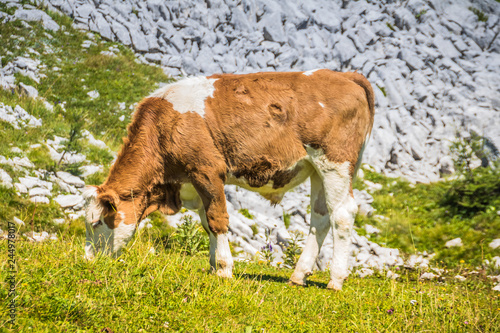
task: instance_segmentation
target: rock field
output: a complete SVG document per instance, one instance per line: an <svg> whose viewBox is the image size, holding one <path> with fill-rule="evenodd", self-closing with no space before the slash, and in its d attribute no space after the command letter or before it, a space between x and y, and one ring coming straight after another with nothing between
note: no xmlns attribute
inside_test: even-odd
<svg viewBox="0 0 500 333"><path fill-rule="evenodd" d="M171 76L206 75L214 73L243 73L261 71L299 71L323 68L338 70L356 70L367 76L376 91L377 115L371 141L365 152L364 161L388 175L403 176L414 182L436 181L446 169L449 142L455 138L457 131L463 135L474 131L489 138L496 146L500 148L500 37L500 4L494 0L475 1L463 0L356 1L322 0L280 2L276 0L145 1L83 0L79 1L45 0L47 4L74 18L77 26L99 33L107 39L118 41L133 48L144 61L159 64ZM470 8L474 8L488 15L488 20L483 23Z"/></svg>
<svg viewBox="0 0 500 333"><path fill-rule="evenodd" d="M120 42L134 49L140 60L162 67L165 72L175 77L223 73L244 73L260 71L301 71L322 68L344 71L356 70L364 74L372 84L376 95L376 118L371 140L364 154L364 161L378 171L390 176L402 176L413 182L436 181L451 171L448 144L459 134L464 136L473 131L488 138L493 146L500 147L500 3L493 0L474 1L462 0L355 1L325 0L298 1L224 0L188 1L44 0L49 8L73 17L76 27L98 33L108 40ZM232 242L239 244L240 260L253 256L269 243L276 245L274 263L282 261L283 250L290 238L289 231L308 232L309 216L307 212L309 187L307 183L286 195L282 203L274 207L258 195L229 185L226 190ZM64 171L50 176L34 167L27 157L6 158L0 155L0 162L36 175L22 177L16 184L5 170L0 169L0 183L37 202L57 202L72 219L82 215L82 191L85 181ZM359 276L371 275L373 271L402 266L428 268L431 254L414 255L404 262L398 250L381 247L354 231L351 266L361 268ZM17 86L14 74L21 73L37 82L44 77L38 72L44 65L33 56L17 58L0 68L0 88L11 89ZM0 22L17 19L41 22L48 31L57 31L61 27L44 12L14 0L0 0L18 8L13 16L0 12ZM43 126L41 120L30 115L19 106L11 107L0 103L0 120L9 122L15 127ZM367 215L375 213L369 204L374 200L367 191L356 191L355 195L360 211ZM322 270L331 258L332 239L328 236L316 266ZM46 142L52 158L57 162L61 157L62 137ZM35 87L23 85L19 89L29 97L39 98ZM102 169L102 165L85 166L83 178ZM41 233L27 236L34 241L52 239L56 236ZM89 143L101 148L108 148L86 131L85 136ZM67 154L66 162L85 162L85 156ZM290 213L290 229L286 229L283 222L283 211ZM178 224L187 212L170 217L172 224ZM380 232L376 227L366 226L367 235ZM371 192L379 189L381 185L366 182ZM240 213L239 209L247 209L253 216L252 220ZM479 20L478 10L489 16L485 23ZM456 239L448 246L461 246L461 239ZM389 270L387 277L397 278L397 274ZM432 279L438 276L430 273L422 278ZM55 183L62 193L51 191ZM139 227L151 227L146 219ZM88 96L98 96L99 91L91 91ZM82 48L93 44L89 39ZM500 246L496 239L490 246ZM119 51L110 48L109 55ZM252 224L259 231L254 235ZM500 267L500 257L494 260Z"/></svg>

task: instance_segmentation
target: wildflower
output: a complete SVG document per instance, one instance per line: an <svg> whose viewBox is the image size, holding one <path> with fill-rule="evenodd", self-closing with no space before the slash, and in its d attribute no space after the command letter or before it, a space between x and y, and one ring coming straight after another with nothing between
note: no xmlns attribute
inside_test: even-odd
<svg viewBox="0 0 500 333"><path fill-rule="evenodd" d="M461 265L462 264L466 262L464 260L460 260Z"/></svg>
<svg viewBox="0 0 500 333"><path fill-rule="evenodd" d="M387 309L387 314L392 315L394 313L394 309L392 308L388 310Z"/></svg>
<svg viewBox="0 0 500 333"><path fill-rule="evenodd" d="M261 251L265 252L268 251L272 252L272 247L271 243L267 243L266 245L262 247Z"/></svg>
<svg viewBox="0 0 500 333"><path fill-rule="evenodd" d="M465 321L464 324L467 325L470 323L467 321Z"/></svg>
<svg viewBox="0 0 500 333"><path fill-rule="evenodd" d="M410 304L412 305L416 305L417 303L417 301L415 300L410 300Z"/></svg>

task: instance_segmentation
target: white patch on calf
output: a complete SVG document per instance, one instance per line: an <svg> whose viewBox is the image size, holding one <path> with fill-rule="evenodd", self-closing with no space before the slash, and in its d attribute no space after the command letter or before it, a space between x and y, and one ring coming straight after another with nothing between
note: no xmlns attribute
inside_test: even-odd
<svg viewBox="0 0 500 333"><path fill-rule="evenodd" d="M318 102L321 107L324 108L325 106L322 102Z"/></svg>
<svg viewBox="0 0 500 333"><path fill-rule="evenodd" d="M135 234L136 226L135 224L126 224L122 222L114 229L113 240L113 245L111 251L115 256L119 256L123 247L125 247L134 235Z"/></svg>
<svg viewBox="0 0 500 333"><path fill-rule="evenodd" d="M303 75L310 76L315 72L321 69L312 69L314 70L310 70L303 72Z"/></svg>
<svg viewBox="0 0 500 333"><path fill-rule="evenodd" d="M205 113L205 100L209 97L213 97L215 90L214 84L217 79L208 79L205 77L192 77L173 83L167 85L157 90L148 97L156 97L164 99L171 103L177 112L184 113L192 111L197 113L203 117Z"/></svg>
<svg viewBox="0 0 500 333"><path fill-rule="evenodd" d="M348 194L349 191L350 177L349 171L350 163L346 161L342 163L332 162L328 160L322 149L318 149L318 150L308 147L306 149L312 163L314 165L323 181L323 184L325 188L325 192L331 194L327 196L327 206L333 209L337 207ZM337 199L337 202L328 202L329 196L333 200Z"/></svg>
<svg viewBox="0 0 500 333"><path fill-rule="evenodd" d="M341 291L344 279L349 275L348 262L349 254L351 243L351 234L355 216L357 212L357 206L353 198L349 192L351 182L350 171L350 163L347 161L342 163L330 162L321 149L317 150L311 148L307 148L308 154L323 181L326 202L330 215L330 222L333 227L333 231L334 245L332 262L330 272L331 276L327 288Z"/></svg>
<svg viewBox="0 0 500 333"><path fill-rule="evenodd" d="M309 234L307 238L305 246L293 273L290 279L291 282L298 285L305 285L306 283L307 276L311 275L319 253L325 239L330 229L330 217L328 212L320 211L322 214L318 213L316 208L318 204L323 205L324 192L323 183L319 175L315 172L311 177L311 218Z"/></svg>
<svg viewBox="0 0 500 333"><path fill-rule="evenodd" d="M217 240L216 257L216 261L218 266L217 275L221 277L227 278L231 278L232 276L233 260L229 245L228 238L227 234L220 234L216 236Z"/></svg>
<svg viewBox="0 0 500 333"><path fill-rule="evenodd" d="M120 255L121 251L127 244L134 235L136 228L135 224L128 225L121 221L116 228L110 229L106 223L101 224L95 228L93 228L87 223L87 236L85 248L86 253L85 258L91 260L97 252L101 252L104 254L118 256ZM124 217L124 213L119 212Z"/></svg>
<svg viewBox="0 0 500 333"><path fill-rule="evenodd" d="M91 223L101 217L103 210L102 206L98 203L97 198L97 187L93 186L87 186L84 190L82 194L85 202L84 207L85 205L85 217L86 223Z"/></svg>
<svg viewBox="0 0 500 333"><path fill-rule="evenodd" d="M135 233L135 224L127 225L124 222L126 217L123 211L118 211L116 215L120 220L116 228L110 229L104 221L102 214L103 208L99 203L97 199L97 188L92 186L87 186L83 192L83 196L85 200L85 218L86 232L85 255L85 259L92 260L97 252L102 252L105 254L114 254L118 256L121 250L129 241ZM92 222L99 221L96 223Z"/></svg>

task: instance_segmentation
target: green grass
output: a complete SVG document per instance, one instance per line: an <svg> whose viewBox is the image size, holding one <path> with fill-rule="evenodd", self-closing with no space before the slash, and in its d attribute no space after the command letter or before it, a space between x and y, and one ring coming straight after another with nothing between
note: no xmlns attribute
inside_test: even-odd
<svg viewBox="0 0 500 333"><path fill-rule="evenodd" d="M491 290L491 284L481 276L470 278L468 283L456 283L449 279L442 282L419 282L416 278L417 272L403 270L401 281L394 281L378 276L362 279L351 276L345 284L343 292L333 292L325 289L328 279L327 272L314 274L308 287L291 287L286 283L292 271L253 263L236 263L233 280L225 280L209 273L208 257L202 256L185 256L176 249L163 249L150 234L144 233L138 237L119 260L101 257L92 262L83 261L83 236L61 235L61 240L37 244L21 241L17 242L18 274L18 331L55 332L100 331L106 327L115 332L155 332L160 331L251 332L332 332L343 331L376 332L441 330L453 332L486 331L499 331L496 321L500 312L500 296ZM6 240L0 241L1 282L6 279ZM6 283L2 282L0 297L6 298ZM5 302L0 307L0 318L6 318ZM152 246L157 250L155 254L148 252ZM0 327L7 328L6 323L2 320Z"/></svg>
<svg viewBox="0 0 500 333"><path fill-rule="evenodd" d="M374 182L383 184L383 189L373 193L374 201L372 205L376 210L375 214L385 216L388 220L380 220L373 216L369 218L357 216L357 225L372 224L382 231L378 236L372 236L370 240L392 247L401 249L406 253L414 253L415 249L437 254L435 261L442 261L451 267L456 266L463 259L471 268L482 264L483 260L500 254L499 250L492 250L488 245L492 240L499 237L500 223L500 217L497 213L500 208L500 198L493 198L494 205L488 209L472 215L461 214L456 209L445 204L443 200L452 186L453 182L442 182L430 184L419 184L413 185L401 179L391 179L369 171L365 171L365 178ZM459 237L463 239L464 247L446 249L444 245L447 241Z"/></svg>

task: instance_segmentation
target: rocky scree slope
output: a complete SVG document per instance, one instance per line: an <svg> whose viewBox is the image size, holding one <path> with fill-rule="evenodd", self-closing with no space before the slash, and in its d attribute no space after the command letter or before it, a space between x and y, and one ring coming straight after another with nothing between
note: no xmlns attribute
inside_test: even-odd
<svg viewBox="0 0 500 333"><path fill-rule="evenodd" d="M477 1L461 0L358 1L322 0L303 1L251 0L181 1L45 0L46 4L71 16L79 27L100 33L104 37L131 46L144 61L159 64L168 73L176 77L183 75L206 75L214 73L244 73L260 71L296 71L326 68L337 70L356 70L368 77L376 92L377 114L372 137L363 160L387 175L402 176L414 182L437 181L440 176L451 172L448 144L458 133L467 136L470 131L486 136L494 146L500 147L500 37L500 4L494 0Z"/></svg>

